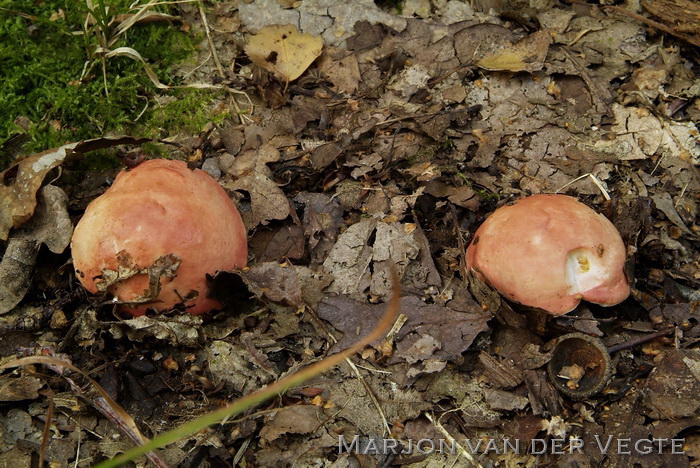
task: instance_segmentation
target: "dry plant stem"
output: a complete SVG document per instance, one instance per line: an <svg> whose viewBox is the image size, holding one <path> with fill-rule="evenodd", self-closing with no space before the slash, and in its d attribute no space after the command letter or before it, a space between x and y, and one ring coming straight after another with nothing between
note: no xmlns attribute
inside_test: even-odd
<svg viewBox="0 0 700 468"><path fill-rule="evenodd" d="M466 252L466 248L461 230L460 228L456 210L452 202L449 206L450 210L450 216L453 223L457 239L460 252ZM460 272L464 280L466 281L468 274L466 267L465 261L460 261ZM414 219L416 219L415 216L415 211L414 214Z"/></svg>
<svg viewBox="0 0 700 468"><path fill-rule="evenodd" d="M682 34L667 26L661 23L657 22L638 14L617 6L604 6L603 9L610 10L620 13L650 26L668 34L679 38L695 46L700 46L700 42L692 36Z"/></svg>
<svg viewBox="0 0 700 468"><path fill-rule="evenodd" d="M198 2L198 7L203 26L207 37L209 47L218 72L221 77L224 77L224 69L219 59L218 54L214 45L205 11L203 5L201 1Z"/></svg>
<svg viewBox="0 0 700 468"><path fill-rule="evenodd" d="M349 357L345 359L350 366L352 368L358 379L363 385L373 404L377 410L383 425L385 433L383 435L391 434L391 429L377 398L372 389L363 377L359 371L358 366L355 365ZM326 333L334 343L338 343L334 335L322 327ZM312 313L308 314L313 317L316 322L320 325L320 321L316 315ZM402 313L397 320L400 320L403 315ZM389 333L393 330L393 326Z"/></svg>
<svg viewBox="0 0 700 468"><path fill-rule="evenodd" d="M569 186L589 176L591 179L601 192L604 197L608 202L612 199L609 194L602 184L602 183L596 176L591 173L587 173L580 176L572 180L561 187L553 193L557 194Z"/></svg>
<svg viewBox="0 0 700 468"><path fill-rule="evenodd" d="M590 32L595 32L603 30L605 28L600 27L598 28L589 28L585 29L578 33L574 39L567 44L568 48L572 46L577 42L584 36Z"/></svg>
<svg viewBox="0 0 700 468"><path fill-rule="evenodd" d="M600 98L601 90L599 86L593 81L583 65L579 62L574 53L567 47L562 46L561 49L570 60L589 90L596 109L600 112L604 112L610 115L612 112L608 105Z"/></svg>
<svg viewBox="0 0 700 468"><path fill-rule="evenodd" d="M474 467L479 468L484 468L471 454L460 445L442 425L439 420L435 420L431 414L426 412L424 414L427 418L444 437L454 446L458 449L459 453L471 463Z"/></svg>
<svg viewBox="0 0 700 468"><path fill-rule="evenodd" d="M624 342L617 345L612 346L607 349L610 354L623 350L628 349L641 344L651 341L657 338L663 337L674 333L675 328L669 328L669 329L660 331L628 340Z"/></svg>
<svg viewBox="0 0 700 468"><path fill-rule="evenodd" d="M244 441L239 449L236 453L232 462L232 466L234 467L239 466L238 465L240 461L243 457L251 442L253 438L253 434L244 440Z"/></svg>
<svg viewBox="0 0 700 468"><path fill-rule="evenodd" d="M161 3L154 1L152 1L144 5L135 5L132 7L140 6L140 9L134 14L126 21L118 26L115 33L112 36L107 44L107 47L111 47L117 41L119 37L130 29L134 25L154 6L155 6Z"/></svg>
<svg viewBox="0 0 700 468"><path fill-rule="evenodd" d="M46 416L46 421L42 433L41 445L39 455L39 468L44 468L45 456L46 452L50 438L51 432L51 425L53 418L54 406L54 402L53 393L49 387L49 402L47 411Z"/></svg>
<svg viewBox="0 0 700 468"><path fill-rule="evenodd" d="M199 0L198 5L199 11L203 26L206 34L211 55L214 61L218 73L221 78L225 78L225 71L219 58L218 53L214 44L211 32L203 5ZM245 118L236 100L233 96L229 96L230 103L234 108L241 124L245 125L246 123Z"/></svg>
<svg viewBox="0 0 700 468"><path fill-rule="evenodd" d="M394 118L379 122L374 125L374 127L379 127L407 120L425 117L434 117L440 115L447 115L452 114L465 113L465 110L445 110L441 111L431 112L425 113L415 114L404 116Z"/></svg>
<svg viewBox="0 0 700 468"><path fill-rule="evenodd" d="M364 338L350 347L283 378L223 407L156 437L143 445L138 446L111 460L100 463L96 468L115 468L139 456L195 433L207 427L218 423L286 391L291 387L298 385L336 365L378 339L382 337L383 333L392 325L399 311L400 295L400 286L397 274L393 271L393 280L392 297L385 314L378 325Z"/></svg>
<svg viewBox="0 0 700 468"><path fill-rule="evenodd" d="M78 385L69 378L63 376L75 394L82 397L106 417L113 422L136 444L143 444L149 441L140 432L134 421L128 413L116 403L102 387L84 371L69 363L51 356L29 356L12 361L0 366L0 371L11 368L20 367L27 365L40 364L61 368L65 368L77 373L87 379L99 396L92 398L86 397ZM154 467L160 468L169 468L168 464L163 461L158 455L150 451L143 452Z"/></svg>
<svg viewBox="0 0 700 468"><path fill-rule="evenodd" d="M385 415L372 389L365 379L363 378L356 365L349 358L345 358L346 361L350 366L353 370L367 392L373 404L377 410L383 425L385 433L382 435L387 435L391 433L391 429L389 425Z"/></svg>

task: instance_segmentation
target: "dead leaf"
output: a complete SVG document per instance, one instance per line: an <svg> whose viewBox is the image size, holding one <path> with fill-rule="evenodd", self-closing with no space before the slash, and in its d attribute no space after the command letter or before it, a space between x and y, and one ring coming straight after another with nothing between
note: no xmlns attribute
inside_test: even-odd
<svg viewBox="0 0 700 468"><path fill-rule="evenodd" d="M322 414L318 414L321 410L317 407L313 405L296 405L283 408L275 413L260 431L260 437L264 438L270 441L274 440L287 433L298 434L307 434L315 432L323 423L324 418Z"/></svg>
<svg viewBox="0 0 700 468"><path fill-rule="evenodd" d="M348 54L345 51L346 56L339 56L342 51L331 49L323 53L318 63L319 68L325 78L333 84L336 89L340 92L351 94L358 88L361 77L358 62L355 54Z"/></svg>
<svg viewBox="0 0 700 468"><path fill-rule="evenodd" d="M700 351L688 349L690 350L673 350L667 353L655 368L647 381L643 392L645 405L649 408L649 416L655 419L675 419L697 415L700 408Z"/></svg>
<svg viewBox="0 0 700 468"><path fill-rule="evenodd" d="M67 145L30 156L0 173L0 225L0 240L7 240L10 229L19 227L31 217L36 206L36 194L46 175L50 170L62 163L66 156L76 147L78 143L72 143Z"/></svg>
<svg viewBox="0 0 700 468"><path fill-rule="evenodd" d="M384 164L384 158L379 153L372 153L368 154L363 154L351 155L347 160L344 166L356 168L351 171L351 176L356 179L361 178L373 171L377 171L381 170Z"/></svg>
<svg viewBox="0 0 700 468"><path fill-rule="evenodd" d="M60 254L69 246L73 230L73 226L67 209L68 205L68 196L61 188L51 185L42 187L40 198L34 214L17 232L18 236L25 238L31 238L46 245L52 253Z"/></svg>
<svg viewBox="0 0 700 468"><path fill-rule="evenodd" d="M274 376L258 364L251 357L250 351L243 345L220 340L214 340L200 352L202 360L208 362L209 370L216 384L223 383L238 392L245 394L250 392L273 380Z"/></svg>
<svg viewBox="0 0 700 468"><path fill-rule="evenodd" d="M68 155L73 153L78 154L128 143L135 144L146 142L151 139L120 136L115 137L105 137L73 143L32 155L14 164L0 174L0 240L7 240L11 228L19 227L31 217L36 206L36 194L44 179L50 170L61 164Z"/></svg>
<svg viewBox="0 0 700 468"><path fill-rule="evenodd" d="M536 71L542 68L552 38L548 31L538 31L516 42L512 33L508 28L494 24L484 23L465 28L456 33L454 39L457 55L461 62L465 64L475 63L479 67L493 71Z"/></svg>
<svg viewBox="0 0 700 468"><path fill-rule="evenodd" d="M424 182L433 180L442 175L441 168L429 160L425 162L417 163L406 169L400 172L402 172L412 177L415 177L419 181Z"/></svg>
<svg viewBox="0 0 700 468"><path fill-rule="evenodd" d="M477 65L484 69L492 71L526 71L530 72L542 69L547 52L552 39L548 31L538 31L530 35L513 44L508 43L500 44L495 51L485 54L482 58L477 61Z"/></svg>
<svg viewBox="0 0 700 468"><path fill-rule="evenodd" d="M678 214L675 208L673 199L669 193L664 191L656 194L651 197L657 209L664 213L669 220L679 228L682 232L690 237L695 237L695 235L685 224Z"/></svg>
<svg viewBox="0 0 700 468"><path fill-rule="evenodd" d="M261 299L264 297L272 301L299 307L303 304L301 287L294 267L282 267L276 262L266 262L257 265L243 272L239 273L251 292Z"/></svg>
<svg viewBox="0 0 700 468"><path fill-rule="evenodd" d="M425 192L437 198L446 198L451 202L458 206L474 211L478 210L480 203L480 199L476 194L469 186L465 185L458 186L456 187L437 180L431 180L425 187Z"/></svg>
<svg viewBox="0 0 700 468"><path fill-rule="evenodd" d="M408 320L396 335L398 342L395 357L400 359L404 358L403 350L408 350L421 336L430 335L441 344L440 349L435 350L434 357L450 361L458 357L469 348L478 334L489 329L488 322L491 318L491 314L485 312L473 301L469 304L467 312L458 312L448 307L444 307L433 304L427 304L418 298L412 296L407 298L403 298L401 304L401 313L406 314Z"/></svg>
<svg viewBox="0 0 700 468"><path fill-rule="evenodd" d="M0 267L0 314L4 314L11 311L24 297L30 286L37 254L39 250L39 246L34 240L20 239L12 239L8 242Z"/></svg>
<svg viewBox="0 0 700 468"><path fill-rule="evenodd" d="M295 202L303 203L305 206L303 222L304 226L304 233L308 238L309 247L312 251L320 240L320 234L334 241L340 228L344 223L343 216L343 209L335 199L328 195L319 193L301 192L294 199Z"/></svg>
<svg viewBox="0 0 700 468"><path fill-rule="evenodd" d="M361 434L382 434L385 428L376 407L372 404L365 387L361 382L354 378L340 378L336 377L332 380L326 377L321 380L312 382L326 388L329 394L328 400L334 403L339 410L337 416L348 421L354 425ZM421 412L430 408L432 404L424 400L422 393L412 388L402 388L384 375L369 373L362 378L372 390L387 421L394 423L417 417Z"/></svg>
<svg viewBox="0 0 700 468"><path fill-rule="evenodd" d="M286 225L271 231L257 230L249 240L249 249L260 262L268 262L272 261L276 262L286 259L297 260L303 258L305 251L305 244L304 231L301 226L293 225Z"/></svg>
<svg viewBox="0 0 700 468"><path fill-rule="evenodd" d="M52 253L62 253L70 243L73 227L67 210L68 198L63 189L50 185L42 188L38 204L32 218L13 233L8 243L0 265L0 314L4 314L10 311L23 299L31 284L36 258L42 243L46 245Z"/></svg>
<svg viewBox="0 0 700 468"><path fill-rule="evenodd" d="M260 224L266 224L269 220L276 219L280 220L286 218L290 212L289 202L284 193L272 179L272 171L267 167L268 163L279 161L280 155L279 151L269 144L265 144L256 150L249 150L242 152L228 169L228 173L238 178L234 181L223 183L224 187L230 190L240 190L247 191L251 198L251 211L242 213L247 229L251 229Z"/></svg>
<svg viewBox="0 0 700 468"><path fill-rule="evenodd" d="M174 346L189 346L194 347L200 345L200 330L202 326L203 320L200 316L184 313L172 317L160 316L153 318L142 316L112 324L109 332L117 339L127 336L130 341L140 342L149 337L154 337L160 340L167 341Z"/></svg>
<svg viewBox="0 0 700 468"><path fill-rule="evenodd" d="M38 391L45 385L39 378L28 376L14 377L6 375L0 378L0 401L5 402L27 400L33 400L39 397Z"/></svg>
<svg viewBox="0 0 700 468"><path fill-rule="evenodd" d="M433 274L434 266L431 259L420 253L426 249L420 232L415 224L394 222L390 223L379 222L375 219L367 219L351 226L340 235L335 245L323 263L324 269L333 277L334 281L327 291L350 295L359 299L367 293L387 299L391 294L390 269L392 265L396 267L403 284L408 285L413 288L423 288L440 285L439 277Z"/></svg>
<svg viewBox="0 0 700 468"><path fill-rule="evenodd" d="M277 438L269 444L255 451L252 458L252 465L263 467L302 466L316 466L319 462L319 453L323 457L332 450L336 450L338 445L338 437L336 433L320 426L315 432L300 437L290 436Z"/></svg>
<svg viewBox="0 0 700 468"><path fill-rule="evenodd" d="M524 409L529 401L526 397L519 395L515 393L497 389L485 389L484 394L486 402L493 410L512 411Z"/></svg>
<svg viewBox="0 0 700 468"><path fill-rule="evenodd" d="M320 55L323 48L323 38L300 32L295 25L271 25L263 28L256 34L251 36L244 49L249 58L258 66L272 73L281 81L290 82L298 78Z"/></svg>
<svg viewBox="0 0 700 468"><path fill-rule="evenodd" d="M402 298L400 313L406 315L408 319L396 335L397 351L391 359L395 362L405 361L413 363L431 358L438 358L442 360L453 360L468 348L479 333L488 329L488 321L492 315L482 311L476 303L472 303L469 312L458 312L446 307L425 303L419 297L411 296ZM344 336L328 351L332 353L337 352L356 340L358 336L364 335L381 316L385 306L381 305L372 305L352 300L346 296L327 297L319 307L318 316L332 324L332 326L342 332Z"/></svg>

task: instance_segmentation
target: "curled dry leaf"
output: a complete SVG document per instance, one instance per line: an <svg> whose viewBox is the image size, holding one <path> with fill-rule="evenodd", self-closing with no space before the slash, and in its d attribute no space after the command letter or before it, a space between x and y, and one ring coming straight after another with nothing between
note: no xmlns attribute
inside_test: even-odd
<svg viewBox="0 0 700 468"><path fill-rule="evenodd" d="M0 315L9 312L23 299L31 284L34 273L34 267L38 252L42 244L46 245L50 251L57 254L63 252L69 244L73 228L67 209L68 197L62 189L51 185L47 185L41 189L41 195L33 216L20 228L13 232L8 243L0 265Z"/></svg>
<svg viewBox="0 0 700 468"><path fill-rule="evenodd" d="M10 229L19 227L31 217L37 204L36 194L46 175L50 170L62 163L66 156L76 147L78 143L73 143L30 156L0 173L0 223L0 240L7 240Z"/></svg>
<svg viewBox="0 0 700 468"><path fill-rule="evenodd" d="M253 228L260 224L267 224L268 220L286 218L290 212L289 202L284 193L272 179L273 174L266 164L279 161L280 157L279 151L268 143L255 150L249 150L241 153L226 171L238 179L224 183L224 187L230 190L242 190L249 193L251 200L251 211L241 213L247 228Z"/></svg>
<svg viewBox="0 0 700 468"><path fill-rule="evenodd" d="M31 217L37 204L36 194L49 171L62 163L68 155L79 154L100 149L108 148L122 144L136 144L150 141L150 139L124 136L117 136L113 137L103 137L69 144L32 155L14 164L0 174L0 240L7 240L10 229L19 227Z"/></svg>
<svg viewBox="0 0 700 468"><path fill-rule="evenodd" d="M136 317L130 320L112 324L110 331L114 338L119 339L126 337L133 342L140 342L152 337L160 340L167 341L174 346L199 346L201 339L200 332L203 320L200 316L185 313L170 317L161 316L154 318L143 316Z"/></svg>
<svg viewBox="0 0 700 468"><path fill-rule="evenodd" d="M258 66L272 73L283 82L291 82L298 78L320 55L323 48L323 38L300 32L295 25L271 25L263 28L256 34L250 37L249 41L244 49L249 58Z"/></svg>

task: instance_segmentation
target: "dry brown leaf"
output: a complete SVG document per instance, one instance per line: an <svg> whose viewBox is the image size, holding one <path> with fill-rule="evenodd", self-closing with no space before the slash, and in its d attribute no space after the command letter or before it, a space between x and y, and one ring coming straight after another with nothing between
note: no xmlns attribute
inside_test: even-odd
<svg viewBox="0 0 700 468"><path fill-rule="evenodd" d="M351 94L358 88L361 77L359 69L359 65L355 54L347 55L343 57L337 57L334 55L339 55L339 51L334 49L322 55L318 65L325 78L329 80L335 87L338 91Z"/></svg>
<svg viewBox="0 0 700 468"><path fill-rule="evenodd" d="M248 43L244 49L249 58L258 66L272 73L282 81L291 82L298 78L314 61L321 54L323 47L323 38L300 32L295 25L271 25L263 28L256 34L251 36Z"/></svg>
<svg viewBox="0 0 700 468"><path fill-rule="evenodd" d="M36 194L46 175L50 170L62 163L68 153L76 147L77 143L67 145L30 156L0 173L0 223L0 240L7 240L10 229L19 227L32 216L37 203Z"/></svg>
<svg viewBox="0 0 700 468"><path fill-rule="evenodd" d="M39 397L38 391L44 386L44 382L40 379L30 376L26 376L14 377L7 375L0 377L0 401L5 402L28 400L33 400Z"/></svg>
<svg viewBox="0 0 700 468"><path fill-rule="evenodd" d="M320 409L312 405L296 405L285 407L278 411L266 421L265 425L260 432L260 437L271 441L279 438L281 435L289 433L296 434L309 434L315 432L323 423L323 416Z"/></svg>
<svg viewBox="0 0 700 468"><path fill-rule="evenodd" d="M238 179L222 185L229 190L241 190L246 191L250 194L251 202L251 211L242 213L245 224L249 229L261 224L266 224L269 220L276 219L280 220L286 218L290 212L290 204L284 193L272 179L272 173L266 164L280 160L280 151L268 144L264 144L259 149L245 151L239 154L235 161L226 171Z"/></svg>
<svg viewBox="0 0 700 468"><path fill-rule="evenodd" d="M122 136L102 137L69 144L32 155L14 164L0 174L0 240L7 240L10 229L19 227L31 217L34 212L37 203L36 194L48 172L62 163L69 154L81 154L87 152L111 147L123 144L138 144L151 140L146 138Z"/></svg>
<svg viewBox="0 0 700 468"><path fill-rule="evenodd" d="M68 198L63 190L50 184L42 188L38 205L32 218L10 236L5 252L0 263L0 316L12 310L22 300L29 289L34 275L34 268L41 244L45 244L52 253L61 253L69 246L73 228L67 209Z"/></svg>

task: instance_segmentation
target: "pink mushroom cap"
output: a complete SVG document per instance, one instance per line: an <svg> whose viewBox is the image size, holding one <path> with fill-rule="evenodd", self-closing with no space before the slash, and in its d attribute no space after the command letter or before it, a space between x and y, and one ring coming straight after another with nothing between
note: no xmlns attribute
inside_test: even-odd
<svg viewBox="0 0 700 468"><path fill-rule="evenodd" d="M75 229L71 244L73 261L77 277L87 290L96 293L100 282L120 268L120 256L128 255L131 265L142 272L113 283L107 289L120 301L132 301L145 295L149 288L148 268L163 256L174 255L180 262L174 277L160 276L160 293L153 301L141 304L120 305L120 309L136 316L143 315L149 307L162 312L182 303L191 314L200 314L221 307L219 301L208 297L206 274L214 275L217 271L245 267L247 260L246 231L239 212L223 188L206 173L198 169L190 170L185 162L160 159L145 161L134 169L121 172L107 191L91 202Z"/></svg>
<svg viewBox="0 0 700 468"><path fill-rule="evenodd" d="M604 306L616 305L628 297L630 290L623 268L626 256L625 246L618 231L610 221L573 197L562 195L546 195L542 194L524 198L496 210L478 229L466 252L466 265L507 298L522 305L539 308L553 314L564 314L576 308L581 299Z"/></svg>

